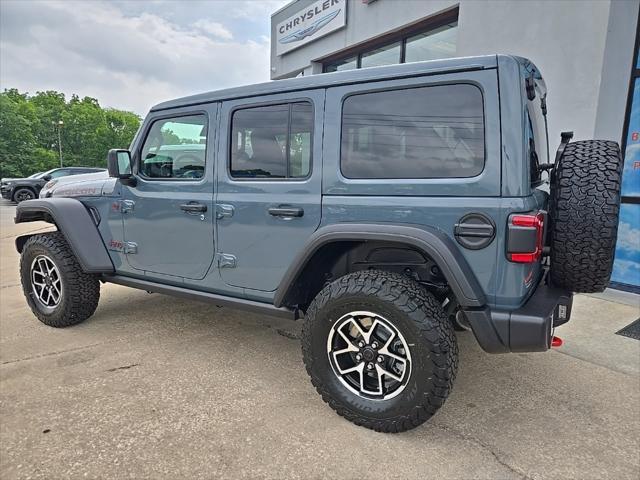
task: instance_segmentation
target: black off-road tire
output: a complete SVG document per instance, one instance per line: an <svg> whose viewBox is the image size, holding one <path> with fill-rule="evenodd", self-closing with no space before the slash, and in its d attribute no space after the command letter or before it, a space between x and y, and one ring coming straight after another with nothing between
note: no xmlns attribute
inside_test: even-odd
<svg viewBox="0 0 640 480"><path fill-rule="evenodd" d="M302 349L305 366L313 384L325 402L340 415L356 424L381 432L402 432L419 426L431 417L443 405L451 390L456 375L458 363L458 348L452 325L436 298L414 281L404 276L389 272L371 270L352 273L338 279L323 289L316 297L307 310L302 333ZM396 396L389 399L368 399L358 395L346 388L332 369L327 351L328 336L331 328L346 313L362 310L379 314L390 320L408 343L412 361L412 366L405 388Z"/></svg>
<svg viewBox="0 0 640 480"><path fill-rule="evenodd" d="M621 179L623 162L618 144L612 141L590 140L569 143L551 176L550 209L551 280L557 286L579 293L602 292L607 286L612 272L619 217Z"/></svg>
<svg viewBox="0 0 640 480"><path fill-rule="evenodd" d="M23 201L37 198L36 194L31 188L21 187L16 190L13 194L13 202L19 203Z"/></svg>
<svg viewBox="0 0 640 480"><path fill-rule="evenodd" d="M59 328L75 325L89 318L96 310L100 295L100 283L96 275L88 274L84 272L61 232L53 232L35 235L29 238L23 247L20 263L20 269L22 288L28 304L35 316L46 325ZM62 295L59 304L53 308L46 309L36 298L31 280L31 266L35 258L43 254L52 261L60 274Z"/></svg>

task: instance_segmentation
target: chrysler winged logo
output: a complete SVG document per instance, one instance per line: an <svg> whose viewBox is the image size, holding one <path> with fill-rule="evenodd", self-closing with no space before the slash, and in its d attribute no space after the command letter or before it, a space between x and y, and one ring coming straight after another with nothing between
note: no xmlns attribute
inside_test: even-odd
<svg viewBox="0 0 640 480"><path fill-rule="evenodd" d="M284 44L299 41L305 38L314 34L329 23L339 14L341 10L339 8L338 10L318 19L309 26L292 33L280 39L279 42Z"/></svg>

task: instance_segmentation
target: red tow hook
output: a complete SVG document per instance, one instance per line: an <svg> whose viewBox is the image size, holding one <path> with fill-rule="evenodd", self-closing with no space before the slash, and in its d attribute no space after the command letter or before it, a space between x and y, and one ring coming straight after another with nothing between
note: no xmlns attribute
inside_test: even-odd
<svg viewBox="0 0 640 480"><path fill-rule="evenodd" d="M551 347L558 348L556 347L560 347L563 345L563 341L560 337L554 336L553 335L551 343Z"/></svg>

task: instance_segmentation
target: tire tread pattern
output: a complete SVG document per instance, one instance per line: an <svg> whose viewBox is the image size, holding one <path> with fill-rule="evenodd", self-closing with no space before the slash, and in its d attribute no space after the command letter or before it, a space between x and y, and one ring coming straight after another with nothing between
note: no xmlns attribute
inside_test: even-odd
<svg viewBox="0 0 640 480"><path fill-rule="evenodd" d="M618 144L612 141L590 140L569 143L552 175L550 208L551 238L551 279L555 285L579 293L601 292L607 287L612 270L617 233L620 204L620 190L622 171L622 160Z"/></svg>
<svg viewBox="0 0 640 480"><path fill-rule="evenodd" d="M441 306L435 297L414 281L399 274L376 270L356 272L343 276L324 288L315 298L308 309L302 331L302 349L305 366L312 383L325 402L340 415L358 425L381 432L393 433L402 432L419 426L431 417L444 403L452 389L458 366L458 349L454 331ZM385 419L367 417L350 406L334 398L315 371L312 344L311 326L320 311L333 301L345 295L374 296L383 301L392 304L412 321L418 329L420 339L430 350L429 360L433 367L433 375L429 382L429 388L418 395L405 414Z"/></svg>
<svg viewBox="0 0 640 480"><path fill-rule="evenodd" d="M61 328L78 324L90 317L96 310L100 295L100 284L96 275L86 273L85 274L61 231L34 235L28 239L23 248L20 262L21 282L24 294L33 313L40 321L49 326ZM30 272L31 252L34 250L44 251L53 257L62 277L63 291L63 297L62 302L55 311L49 314L40 311L35 301L31 296Z"/></svg>

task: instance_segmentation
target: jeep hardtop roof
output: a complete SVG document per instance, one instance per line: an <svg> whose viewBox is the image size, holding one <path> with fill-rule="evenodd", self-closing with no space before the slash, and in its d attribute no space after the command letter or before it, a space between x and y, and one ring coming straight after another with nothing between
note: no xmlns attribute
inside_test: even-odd
<svg viewBox="0 0 640 480"><path fill-rule="evenodd" d="M155 111L233 99L269 94L288 92L371 81L375 81L428 74L448 73L454 71L464 71L497 68L498 62L498 57L509 58L522 64L529 61L519 57L503 55L486 55L482 56L463 57L416 62L377 67L366 68L279 80L203 93L171 100L155 105L150 111Z"/></svg>

